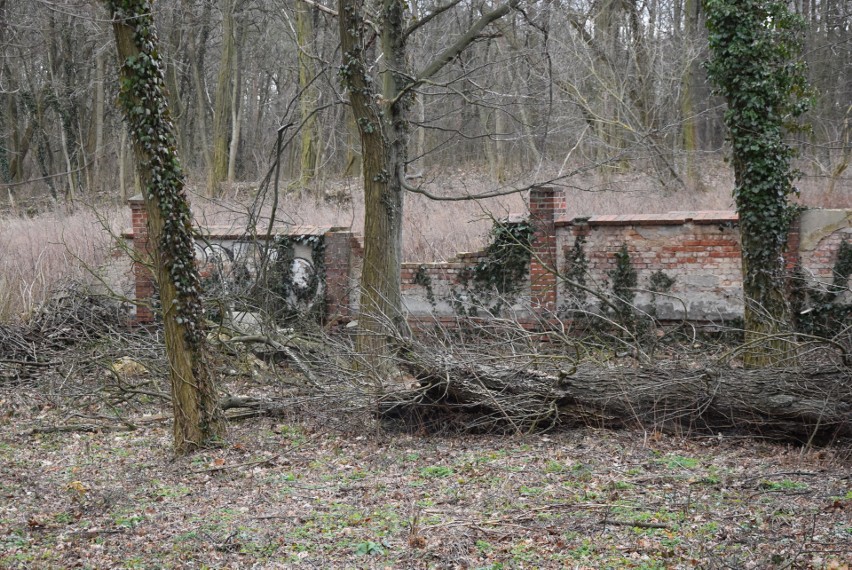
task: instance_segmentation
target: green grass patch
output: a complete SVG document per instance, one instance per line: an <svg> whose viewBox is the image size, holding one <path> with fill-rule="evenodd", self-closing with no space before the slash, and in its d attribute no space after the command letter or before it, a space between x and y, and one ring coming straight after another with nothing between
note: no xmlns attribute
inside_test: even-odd
<svg viewBox="0 0 852 570"><path fill-rule="evenodd" d="M699 461L696 459L674 454L669 454L658 460L659 463L671 470L688 469L696 469L699 465Z"/></svg>
<svg viewBox="0 0 852 570"><path fill-rule="evenodd" d="M760 489L771 491L796 491L807 490L809 485L788 479L785 479L780 481L776 481L762 480L758 485Z"/></svg>
<svg viewBox="0 0 852 570"><path fill-rule="evenodd" d="M420 475L425 478L442 478L450 476L454 473L453 469L447 466L429 466L421 469L420 471Z"/></svg>

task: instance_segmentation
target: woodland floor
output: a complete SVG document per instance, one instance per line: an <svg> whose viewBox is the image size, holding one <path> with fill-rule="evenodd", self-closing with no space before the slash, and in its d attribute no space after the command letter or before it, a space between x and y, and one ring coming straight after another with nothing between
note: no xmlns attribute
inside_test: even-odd
<svg viewBox="0 0 852 570"><path fill-rule="evenodd" d="M806 450L744 438L683 438L655 433L585 429L531 436L418 436L366 429L349 433L309 418L257 418L234 423L224 447L176 459L170 453L170 423L158 415L127 418L138 427L132 431L33 433L33 428L75 420L36 391L8 384L0 387L0 568L573 568L577 569L666 568L849 569L852 557L852 450L836 448Z"/></svg>

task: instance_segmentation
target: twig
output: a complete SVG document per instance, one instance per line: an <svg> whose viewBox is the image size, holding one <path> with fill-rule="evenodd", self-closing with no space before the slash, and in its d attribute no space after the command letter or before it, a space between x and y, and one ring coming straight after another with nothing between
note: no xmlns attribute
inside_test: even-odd
<svg viewBox="0 0 852 570"><path fill-rule="evenodd" d="M319 3L312 0L300 0L304 3L320 11L330 15L336 17L338 16L338 12Z"/></svg>
<svg viewBox="0 0 852 570"><path fill-rule="evenodd" d="M77 531L73 531L69 534L81 536L83 538L94 538L100 535L109 534L121 534L127 531L127 529L120 528L118 529L90 529Z"/></svg>
<svg viewBox="0 0 852 570"><path fill-rule="evenodd" d="M189 473L196 474L228 470L251 466L260 465L272 462L280 456L277 455L275 456L260 460L228 465L215 466L210 468L189 471Z"/></svg>
<svg viewBox="0 0 852 570"><path fill-rule="evenodd" d="M14 364L26 366L45 367L53 366L53 362L30 361L26 361L7 359L0 359L0 364Z"/></svg>
<svg viewBox="0 0 852 570"><path fill-rule="evenodd" d="M53 426L35 427L28 431L21 434L30 436L42 433L88 432L93 433L101 431L133 431L137 427L126 424L119 426L109 426L89 424L69 424L67 425Z"/></svg>
<svg viewBox="0 0 852 570"><path fill-rule="evenodd" d="M743 482L751 481L757 479L761 479L774 477L791 476L818 476L823 474L815 472L799 471L789 471L787 472L778 472L766 474L759 475L742 479Z"/></svg>
<svg viewBox="0 0 852 570"><path fill-rule="evenodd" d="M295 365L313 385L318 385L318 381L314 375L310 370L295 353L293 349L270 337L261 335L248 335L246 336L239 336L231 338L228 342L255 343L259 343L266 344L284 353L292 360Z"/></svg>
<svg viewBox="0 0 852 570"><path fill-rule="evenodd" d="M608 525L632 527L650 529L665 529L670 530L674 527L670 525L662 523L657 523L634 521L611 520L603 519L597 523L606 526Z"/></svg>

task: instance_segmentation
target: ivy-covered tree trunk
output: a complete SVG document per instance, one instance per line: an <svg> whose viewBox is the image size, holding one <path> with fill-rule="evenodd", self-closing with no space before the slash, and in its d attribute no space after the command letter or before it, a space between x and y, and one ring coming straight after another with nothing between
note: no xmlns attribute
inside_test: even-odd
<svg viewBox="0 0 852 570"><path fill-rule="evenodd" d="M789 12L786 2L765 0L705 0L712 60L708 64L708 72L717 92L725 98L728 106L725 117L731 143L735 182L734 194L742 236L743 285L745 301L745 365L753 367L783 363L793 357L794 344L790 340L790 311L785 295L785 266L783 257L793 210L788 197L796 191L793 184L796 175L791 169L792 150L784 139L786 122L805 111L807 90L802 65L796 60L802 48L798 36L801 26L800 18Z"/></svg>
<svg viewBox="0 0 852 570"><path fill-rule="evenodd" d="M162 62L157 50L157 41L149 0L105 0L111 15L119 58L121 91L119 101L128 123L148 217L148 231L153 247L153 262L162 305L166 348L170 369L170 379L174 416L174 446L176 453L183 454L221 439L225 434L225 424L206 359L206 340L203 327L199 277L194 261L194 248L189 207L184 190L184 180L176 150L176 139L166 100Z"/></svg>

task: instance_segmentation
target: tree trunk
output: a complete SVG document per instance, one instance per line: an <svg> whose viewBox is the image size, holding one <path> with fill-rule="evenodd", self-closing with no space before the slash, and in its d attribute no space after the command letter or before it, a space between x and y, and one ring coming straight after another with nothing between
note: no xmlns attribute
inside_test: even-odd
<svg viewBox="0 0 852 570"><path fill-rule="evenodd" d="M231 120L233 71L236 53L234 23L235 0L222 0L222 48L216 93L213 120L212 163L208 175L208 195L212 196L216 194L219 184L227 179Z"/></svg>
<svg viewBox="0 0 852 570"><path fill-rule="evenodd" d="M191 144L189 148L200 148L203 158L204 167L210 172L212 168L212 155L208 135L208 121L209 107L206 96L207 88L204 76L204 68L206 57L207 38L210 32L210 23L212 7L212 2L205 2L201 20L201 30L197 37L193 34L189 34L190 55L189 60L192 67L192 80L196 99L194 128L189 137L191 142L195 138L199 139L197 144Z"/></svg>
<svg viewBox="0 0 852 570"><path fill-rule="evenodd" d="M7 95L8 99L6 119L12 132L9 141L11 145L11 157L7 162L8 181L13 182L21 182L24 178L24 166L31 142L35 134L35 129L38 123L35 111L31 110L32 117L25 121L25 125L22 131L20 122L25 120L27 108L23 109L25 113L19 113L19 108L14 99L11 95Z"/></svg>
<svg viewBox="0 0 852 570"><path fill-rule="evenodd" d="M94 163L92 169L92 175L94 182L98 186L97 190L100 190L103 183L101 174L104 151L104 129L105 107L105 71L106 59L104 50L100 50L97 54L96 61L96 88L94 111L94 148L91 153L94 158Z"/></svg>
<svg viewBox="0 0 852 570"><path fill-rule="evenodd" d="M386 22L382 29L381 43L384 66L381 107L370 81L365 63L364 24L359 0L340 0L339 9L341 45L343 56L344 80L349 92L350 102L359 130L362 151L365 200L364 257L362 272L359 322L360 331L357 337L356 348L383 377L391 348L390 339L396 337L404 322L402 310L400 277L401 261L403 205L403 191L401 184L404 174L408 124L403 103L396 100L399 89L396 82L397 73L404 73L404 48L401 37L403 5L399 0L384 0Z"/></svg>
<svg viewBox="0 0 852 570"><path fill-rule="evenodd" d="M301 133L299 185L304 187L315 177L317 164L317 129L315 112L320 91L311 83L314 79L314 68L312 56L307 52L314 38L311 8L298 0L295 7L296 15L296 28L298 48L299 86L301 95L299 103L301 118Z"/></svg>
<svg viewBox="0 0 852 570"><path fill-rule="evenodd" d="M242 23L235 31L237 38L235 41L236 45L236 54L233 61L234 67L233 71L234 77L231 96L231 139L229 144L228 155L227 182L231 185L236 179L236 168L239 151L243 108L241 104L242 96L242 85L243 77L241 68L242 66L242 48L241 41L245 32L246 25Z"/></svg>
<svg viewBox="0 0 852 570"><path fill-rule="evenodd" d="M802 70L795 63L802 49L798 36L799 20L789 13L786 4L759 0L706 0L712 57L707 68L719 94L725 97L728 107L725 118L730 134L735 182L734 195L741 229L743 278L745 339L744 364L750 367L790 364L795 357L795 348L790 336L791 328L790 310L785 295L786 270L783 256L792 215L788 197L795 191L792 182L796 176L791 170L792 152L784 137L788 116L797 117L807 108L806 100L798 100L809 92ZM747 58L741 57L746 50L753 55Z"/></svg>
<svg viewBox="0 0 852 570"><path fill-rule="evenodd" d="M400 274L402 253L403 183L406 168L409 121L407 114L413 100L413 88L433 76L478 38L486 26L509 13L521 0L512 0L485 14L447 48L438 54L416 75L409 72L406 56L406 2L402 0L383 0L379 38L381 57L378 82L369 73L366 50L369 44L372 30L363 19L363 0L339 0L339 30L341 41L342 64L339 73L348 92L351 106L359 131L362 151L365 203L364 248L359 319L360 329L355 346L382 381L393 371L389 358L394 342L406 327L402 304Z"/></svg>
<svg viewBox="0 0 852 570"><path fill-rule="evenodd" d="M182 69L191 69L191 58L181 51L187 50L192 41L185 36L194 35L194 30L187 31L187 26L181 25L173 25L166 48L161 45L161 49L168 50L169 56L165 72L166 85L172 117L175 121L175 126L178 139L178 151L181 157L185 157L185 167L189 166L193 145L189 142L193 134L189 128L191 124L191 117L186 111L193 106L188 100L190 93L181 91L181 77ZM178 12L179 8L176 4L173 8L172 18L186 18L186 12Z"/></svg>
<svg viewBox="0 0 852 570"><path fill-rule="evenodd" d="M697 62L693 61L688 50L685 50L683 62L683 72L681 82L681 92L680 105L682 132L682 142L686 165L686 178L698 184L699 180L696 159L698 148L698 135L696 106L695 79L697 72ZM696 37L698 26L695 6L698 0L685 0L685 28L682 36L678 28L678 43L684 47Z"/></svg>
<svg viewBox="0 0 852 570"><path fill-rule="evenodd" d="M126 177L127 151L128 142L126 130L122 129L119 145L118 157L119 179L119 185L122 202L126 202L129 197L127 186L128 188Z"/></svg>
<svg viewBox="0 0 852 570"><path fill-rule="evenodd" d="M174 446L176 453L182 454L216 442L224 436L225 426L206 359L207 350L200 296L200 280L194 261L194 247L189 208L184 189L184 181L176 151L176 139L164 91L163 67L156 50L157 39L152 20L150 3L146 0L106 0L112 19L119 59L122 88L120 102L129 124L138 173L142 182L144 200L148 216L149 239L152 244L155 274L160 296L174 412Z"/></svg>
<svg viewBox="0 0 852 570"><path fill-rule="evenodd" d="M591 425L614 428L638 426L701 433L740 432L803 442L825 442L837 437L852 437L852 389L848 368L798 369L721 369L617 368L585 367L568 374L481 364L472 359L465 361L449 356L428 356L409 364L409 370L420 382L423 389L387 395L379 405L383 415L428 423L447 422L447 413L455 415L463 422L480 429L539 430L559 425Z"/></svg>

